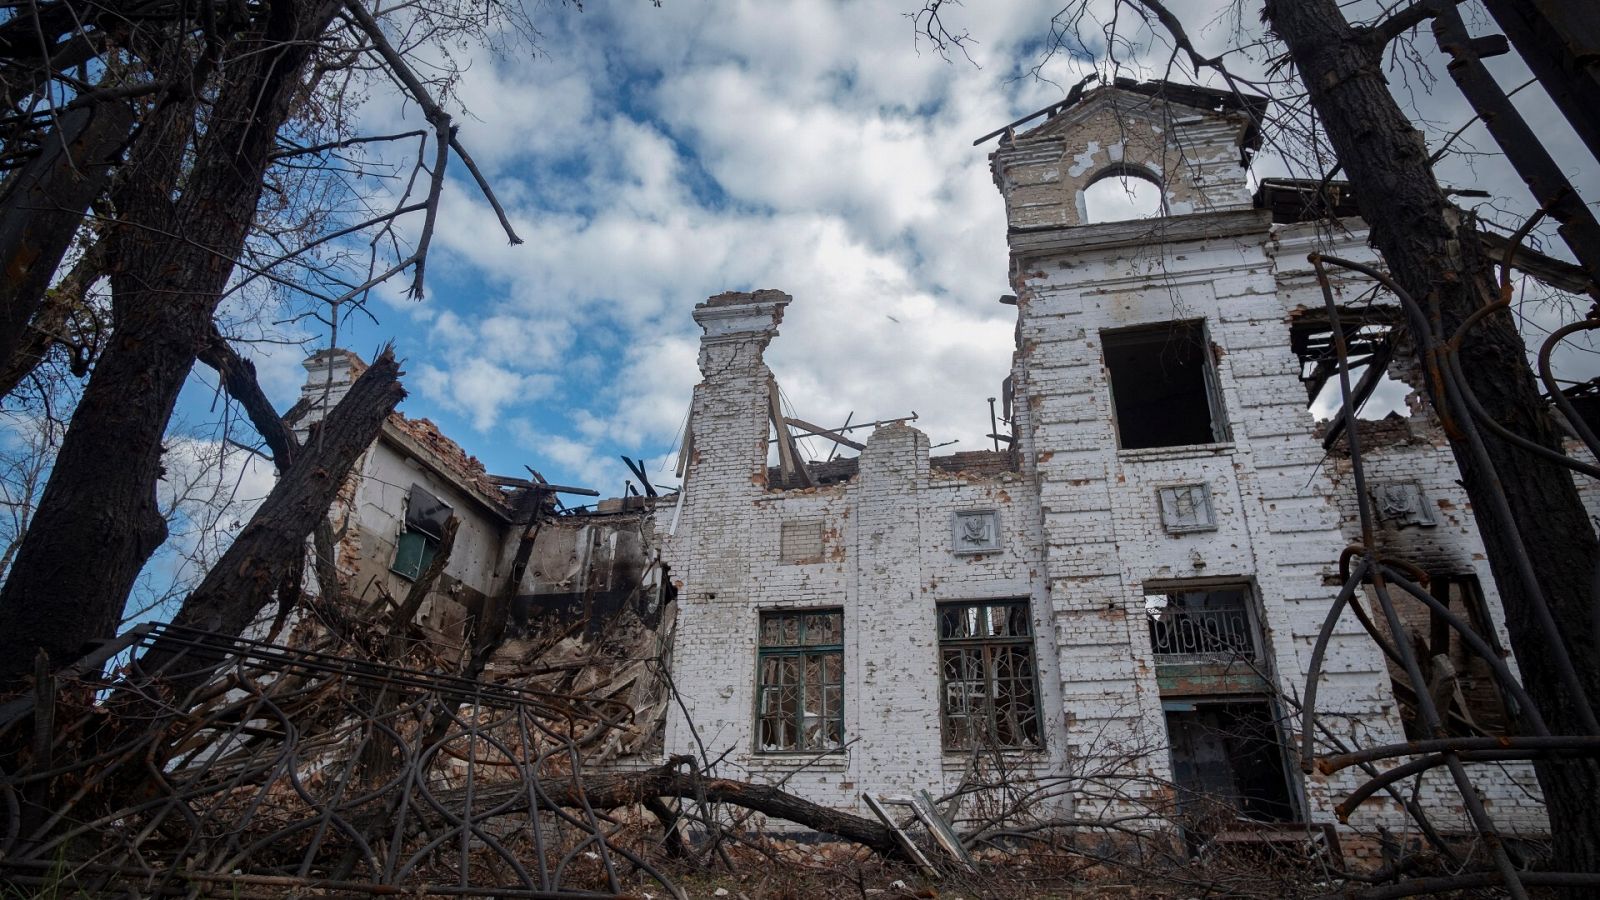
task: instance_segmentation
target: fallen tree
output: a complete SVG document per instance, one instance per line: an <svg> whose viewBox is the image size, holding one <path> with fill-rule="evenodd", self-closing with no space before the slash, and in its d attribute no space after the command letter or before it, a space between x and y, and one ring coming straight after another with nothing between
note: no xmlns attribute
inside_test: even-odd
<svg viewBox="0 0 1600 900"><path fill-rule="evenodd" d="M693 757L675 754L662 765L640 772L588 773L572 779L544 781L542 797L549 802L567 808L618 809L649 804L651 800L671 798L735 806L863 845L884 857L906 860L892 832L881 823L819 805L775 786L702 775L695 770ZM474 809L482 811L517 812L527 808L512 801L528 793L522 784L477 790L473 798Z"/></svg>
<svg viewBox="0 0 1600 900"><path fill-rule="evenodd" d="M184 600L172 622L226 635L241 635L285 582L285 575L302 569L306 540L318 526L325 526L328 510L359 458L378 436L380 428L406 394L398 379L401 373L391 347L386 347L323 421L316 423L308 446L296 450L286 442L280 456L293 456L272 491L201 584ZM143 661L146 668L158 668L164 658L158 645ZM277 441L293 440L287 429L274 436Z"/></svg>

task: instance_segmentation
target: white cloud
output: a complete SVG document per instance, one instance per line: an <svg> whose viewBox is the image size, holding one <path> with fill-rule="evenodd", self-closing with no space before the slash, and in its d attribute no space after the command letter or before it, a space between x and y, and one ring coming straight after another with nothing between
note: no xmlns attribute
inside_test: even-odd
<svg viewBox="0 0 1600 900"><path fill-rule="evenodd" d="M676 441L697 372L692 305L725 289L781 288L796 297L768 357L797 413L821 424L916 413L935 443L959 439L958 450L988 446L988 402L1009 370L1014 311L994 301L1008 291L1004 209L976 136L1056 100L1085 65L1059 55L1046 71L1058 84L1014 77L1031 63L1059 3L946 6L949 25L973 31L972 60L944 63L924 42L919 53L908 13L918 5L743 0L723 4L543 10L544 56L476 56L460 83L462 137L489 174L525 244L510 246L488 206L467 179L453 179L444 197L425 301L406 300L393 284L378 292L386 330L399 330L417 398L464 417L489 447L460 435L475 452L511 444L534 464L616 486L625 475L615 454L660 456ZM1497 159L1448 160L1445 178L1459 184L1487 182L1525 208L1522 188ZM1234 38L1223 2L1185 6L1203 51L1219 51ZM1470 116L1446 78L1424 102L1435 140ZM1271 144L1257 174L1322 175L1310 163L1273 157ZM1108 19L1113 0L1094 0L1085 36L1097 40L1095 18ZM1239 71L1259 76L1268 59L1230 56ZM1558 118L1529 91L1540 128ZM395 117L401 108L391 102L371 109L373 117ZM1557 150L1575 142L1558 124ZM1493 144L1476 129L1466 136L1483 148ZM1584 189L1600 194L1591 170Z"/></svg>
<svg viewBox="0 0 1600 900"><path fill-rule="evenodd" d="M521 375L481 358L468 358L455 365L442 368L428 363L417 366L412 381L426 397L446 408L467 415L476 429L484 431L495 427L501 412L507 405L537 400L545 394L553 383L553 377L546 375Z"/></svg>
<svg viewBox="0 0 1600 900"><path fill-rule="evenodd" d="M157 502L168 523L168 538L142 571L124 614L130 618L160 617L175 612L176 605L216 563L277 483L274 467L267 459L211 437L173 434L166 440L162 457L163 477L157 484Z"/></svg>

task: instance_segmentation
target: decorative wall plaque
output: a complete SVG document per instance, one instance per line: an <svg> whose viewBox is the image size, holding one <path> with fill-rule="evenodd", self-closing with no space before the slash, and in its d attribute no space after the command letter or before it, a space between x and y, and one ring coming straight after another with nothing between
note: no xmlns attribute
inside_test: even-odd
<svg viewBox="0 0 1600 900"><path fill-rule="evenodd" d="M953 516L953 551L958 554L971 554L995 552L1001 548L998 514L996 510L972 510L955 512Z"/></svg>
<svg viewBox="0 0 1600 900"><path fill-rule="evenodd" d="M1430 528L1438 523L1433 509L1420 485L1416 481L1378 482L1371 489L1375 510L1379 519L1399 526L1414 525Z"/></svg>
<svg viewBox="0 0 1600 900"><path fill-rule="evenodd" d="M1208 482L1158 488L1158 500L1164 529L1171 534L1213 530L1217 527L1211 503Z"/></svg>

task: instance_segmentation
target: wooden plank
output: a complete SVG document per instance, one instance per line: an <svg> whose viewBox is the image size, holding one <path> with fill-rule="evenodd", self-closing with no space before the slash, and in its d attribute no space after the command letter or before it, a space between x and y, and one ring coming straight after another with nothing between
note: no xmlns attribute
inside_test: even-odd
<svg viewBox="0 0 1600 900"><path fill-rule="evenodd" d="M789 444L786 439L787 431L781 413L778 390L775 381L769 377L768 405L769 417L775 432L780 464L780 476L785 487L793 476L794 462Z"/></svg>
<svg viewBox="0 0 1600 900"><path fill-rule="evenodd" d="M789 486L791 479L798 481L803 487L813 487L814 483L809 472L800 458L797 445L782 413L778 388L775 380L769 376L769 413L772 424L777 433L780 462L780 469L783 475L785 487Z"/></svg>
<svg viewBox="0 0 1600 900"><path fill-rule="evenodd" d="M496 485L521 488L535 488L541 491L551 493L561 493L595 497L599 497L599 492L593 489L536 482L530 480L507 476L486 475L485 479Z"/></svg>
<svg viewBox="0 0 1600 900"><path fill-rule="evenodd" d="M949 824L939 812L933 799L926 790L919 790L912 803L913 810L923 822L937 844L961 866L968 874L977 875L977 870L973 860Z"/></svg>
<svg viewBox="0 0 1600 900"><path fill-rule="evenodd" d="M1569 293L1582 294L1588 290L1589 278L1582 267L1549 256L1519 244L1513 252L1511 263L1512 267L1552 287ZM1486 251L1497 264L1503 262L1507 250L1512 245L1508 237L1489 232L1482 232L1480 237Z"/></svg>
<svg viewBox="0 0 1600 900"><path fill-rule="evenodd" d="M871 794L864 792L861 796L875 816L881 821L894 837L897 843L907 855L912 860L930 876L937 878L940 874L922 852L893 820Z"/></svg>
<svg viewBox="0 0 1600 900"><path fill-rule="evenodd" d="M799 428L811 434L829 439L838 444L846 446L858 451L865 451L865 445L854 441L837 432L813 424L804 420L792 417L786 417L783 421L789 425Z"/></svg>
<svg viewBox="0 0 1600 900"><path fill-rule="evenodd" d="M678 457L675 471L677 479L684 479L693 454L694 444L694 434L691 423L687 423L685 428L682 445Z"/></svg>

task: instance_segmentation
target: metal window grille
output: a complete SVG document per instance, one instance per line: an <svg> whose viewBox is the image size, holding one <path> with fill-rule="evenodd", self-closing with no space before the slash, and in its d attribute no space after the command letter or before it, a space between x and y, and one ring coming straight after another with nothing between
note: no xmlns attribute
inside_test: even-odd
<svg viewBox="0 0 1600 900"><path fill-rule="evenodd" d="M1243 586L1148 595L1146 599L1147 620L1153 649L1159 664L1212 663L1259 659L1259 645L1255 626L1249 611L1247 590Z"/></svg>
<svg viewBox="0 0 1600 900"><path fill-rule="evenodd" d="M843 748L843 687L842 610L806 610L761 613L758 659L758 749L767 752L832 750Z"/></svg>
<svg viewBox="0 0 1600 900"><path fill-rule="evenodd" d="M948 749L966 749L980 746L1007 749L1035 749L1041 746L1036 672L1028 603L1024 600L951 603L939 606L937 615L940 641L942 725L944 746Z"/></svg>

